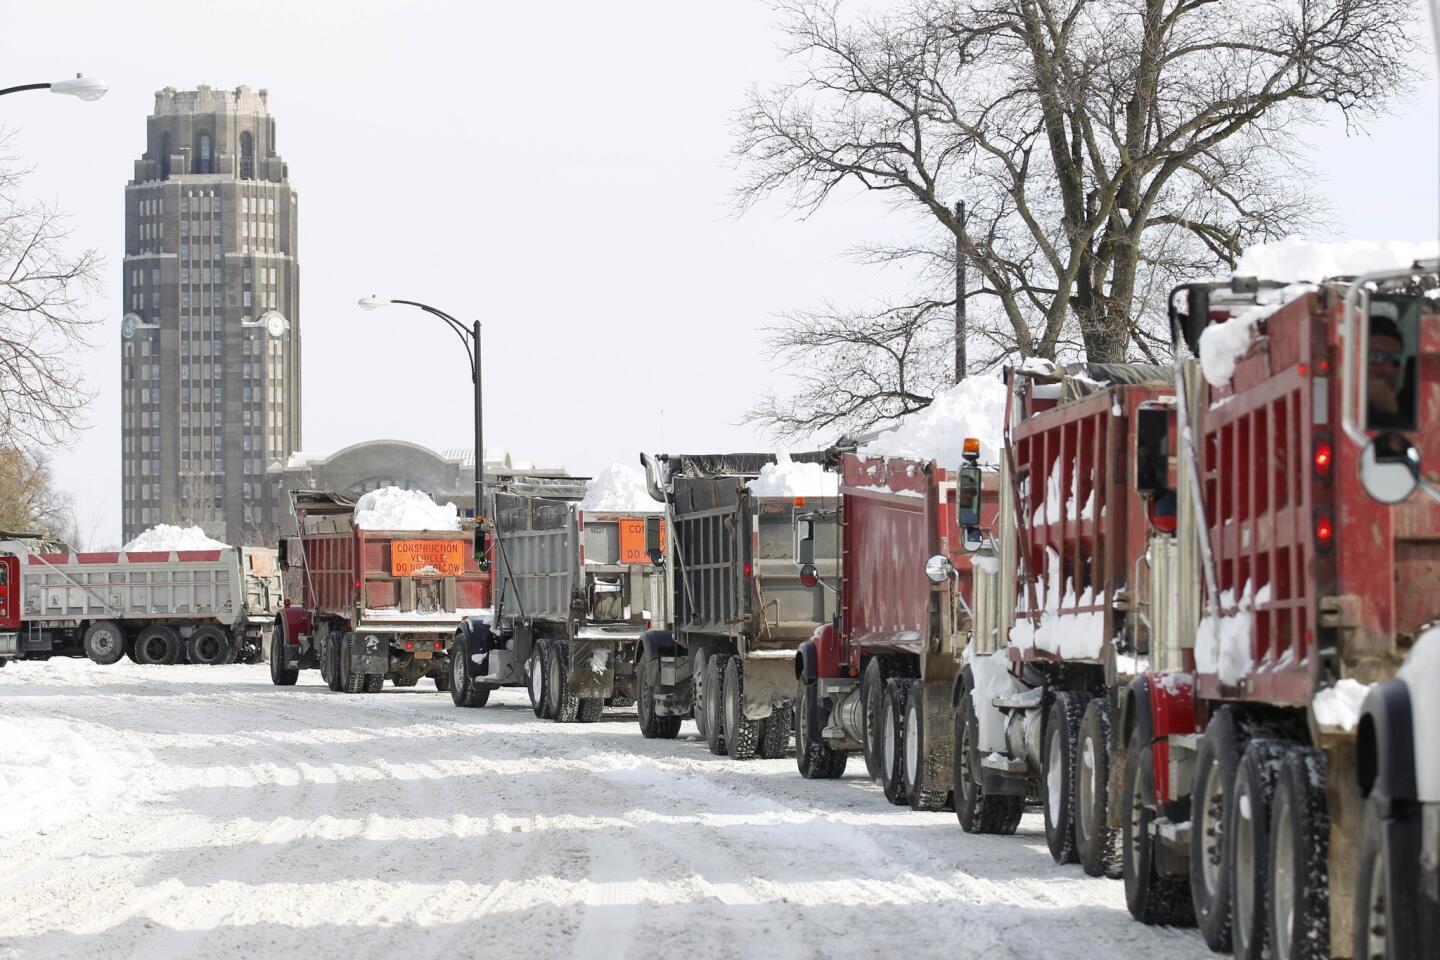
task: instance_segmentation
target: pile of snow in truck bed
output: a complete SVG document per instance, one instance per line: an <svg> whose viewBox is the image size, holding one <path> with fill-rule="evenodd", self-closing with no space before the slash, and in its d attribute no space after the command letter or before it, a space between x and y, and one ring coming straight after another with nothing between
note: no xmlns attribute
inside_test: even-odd
<svg viewBox="0 0 1440 960"><path fill-rule="evenodd" d="M618 463L613 463L588 481L585 496L580 505L580 510L588 512L616 512L627 513L660 511L662 505L651 497L648 491L644 472L639 467Z"/></svg>
<svg viewBox="0 0 1440 960"><path fill-rule="evenodd" d="M980 442L980 459L982 463L994 464L999 462L1006 402L1006 390L1003 381L994 375L971 376L935 397L927 407L902 419L899 425L860 448L860 455L874 457L885 456L937 461L942 467L955 468L962 462L964 439L975 436Z"/></svg>
<svg viewBox="0 0 1440 960"><path fill-rule="evenodd" d="M226 544L208 537L199 526L182 527L168 524L160 524L145 531L124 545L123 550L128 551L205 550L212 550L224 548Z"/></svg>
<svg viewBox="0 0 1440 960"><path fill-rule="evenodd" d="M837 497L839 492L839 475L826 469L819 463L794 462L786 451L777 455L777 462L765 465L758 477L747 484L751 493L757 496L810 497Z"/></svg>
<svg viewBox="0 0 1440 960"><path fill-rule="evenodd" d="M438 505L424 492L389 486L364 494L356 504L354 519L356 527L367 530L427 531L458 531L460 527L458 511L453 503Z"/></svg>
<svg viewBox="0 0 1440 960"><path fill-rule="evenodd" d="M1300 281L1319 282L1328 278L1353 275L1395 268L1405 269L1418 260L1432 259L1440 255L1440 245L1435 242L1379 241L1319 242L1292 237L1279 242L1250 247L1242 255L1234 271L1234 275L1281 281Z"/></svg>

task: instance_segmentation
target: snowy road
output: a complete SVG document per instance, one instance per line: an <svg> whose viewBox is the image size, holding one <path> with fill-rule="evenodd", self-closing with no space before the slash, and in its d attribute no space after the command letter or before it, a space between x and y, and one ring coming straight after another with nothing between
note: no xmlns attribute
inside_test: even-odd
<svg viewBox="0 0 1440 960"><path fill-rule="evenodd" d="M532 717L522 691L502 691L485 709L462 711L430 686L366 696L332 694L309 672L294 689L272 689L264 667L96 667L85 661L10 664L0 679L0 957L455 957L490 953L523 957L844 957L964 955L994 957L1210 957L1194 931L1148 929L1129 920L1119 882L1094 880L1050 861L1038 816L1028 814L1017 838L965 836L951 814L920 814L888 806L857 763L840 782L805 782L790 760L738 763L712 756L698 740L644 741L631 714L613 712L601 724L561 726Z"/></svg>

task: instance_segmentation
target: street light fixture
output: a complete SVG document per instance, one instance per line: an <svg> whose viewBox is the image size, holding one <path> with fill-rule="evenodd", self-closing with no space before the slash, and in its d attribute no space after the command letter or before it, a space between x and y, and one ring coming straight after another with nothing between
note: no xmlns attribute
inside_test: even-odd
<svg viewBox="0 0 1440 960"><path fill-rule="evenodd" d="M484 527L484 479L483 408L481 374L481 323L476 319L469 330L454 317L432 306L420 302L401 299L382 299L372 295L360 299L357 305L361 308L370 311L397 305L412 306L442 319L460 337L470 363L474 388L475 502L474 514L476 521L474 551L480 570L487 570L489 566Z"/></svg>
<svg viewBox="0 0 1440 960"><path fill-rule="evenodd" d="M0 89L0 95L32 90L47 89L56 94L72 96L85 101L93 101L103 97L108 90L108 84L98 79L86 77L82 74L77 74L75 78L70 78L50 83L39 83L19 85Z"/></svg>

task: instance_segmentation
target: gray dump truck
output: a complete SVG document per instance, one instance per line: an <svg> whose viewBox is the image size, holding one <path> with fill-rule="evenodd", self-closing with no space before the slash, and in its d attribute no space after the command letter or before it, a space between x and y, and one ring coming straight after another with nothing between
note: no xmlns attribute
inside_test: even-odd
<svg viewBox="0 0 1440 960"><path fill-rule="evenodd" d="M464 670L451 670L451 694L458 707L483 707L491 690L501 686L526 686L536 716L562 722L595 722L607 706L632 706L635 697L637 649L654 611L663 608L662 580L646 553L644 513L582 511L583 481L558 480L543 484L521 483L494 493L490 517L493 524L494 608L490 615L466 619L453 638L451 663L464 665Z"/></svg>
<svg viewBox="0 0 1440 960"><path fill-rule="evenodd" d="M643 734L649 738L674 738L684 718L693 717L711 752L739 759L788 755L793 725L797 649L834 615L834 592L808 588L795 561L794 529L797 513L813 522L814 544L831 546L814 557L815 575L832 583L838 569L834 549L839 499L756 496L747 486L775 456L765 454L642 456L651 495L664 505L664 516L650 521L647 548L662 570L670 615L645 634L639 674L638 715ZM794 455L796 462L825 462L827 453Z"/></svg>

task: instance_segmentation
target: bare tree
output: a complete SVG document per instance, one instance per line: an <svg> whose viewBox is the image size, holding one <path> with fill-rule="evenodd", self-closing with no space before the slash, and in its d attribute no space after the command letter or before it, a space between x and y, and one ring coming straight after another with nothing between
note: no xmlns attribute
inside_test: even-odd
<svg viewBox="0 0 1440 960"><path fill-rule="evenodd" d="M970 293L970 322L993 358L1007 353L1056 359L1072 351L1104 363L1149 356L1166 346L1151 324L1170 279L1232 265L1245 246L1308 227L1325 209L1302 185L1303 129L1327 109L1360 124L1409 85L1411 5L1405 0L914 0L896 13L842 17L840 0L780 0L784 30L799 78L753 91L738 121L737 154L745 171L736 195L740 210L777 194L802 216L814 212L846 185L877 193L916 217L921 241L861 251L865 260L919 262L930 283L913 298L936 307L924 315L939 320L954 300L951 264L958 246L981 282ZM754 413L782 431L791 428L774 403ZM847 396L838 371L822 389ZM966 199L967 223L959 224L951 202ZM838 369L875 368L847 358Z"/></svg>
<svg viewBox="0 0 1440 960"><path fill-rule="evenodd" d="M86 298L98 287L99 256L91 249L73 255L65 250L67 231L60 214L42 204L21 199L19 191L24 172L7 153L9 137L0 131L0 444L35 445L64 440L83 420L84 409L90 398L73 360L77 349L87 346L86 333L99 320L86 312Z"/></svg>
<svg viewBox="0 0 1440 960"><path fill-rule="evenodd" d="M13 446L0 445L0 530L19 533L37 533L68 543L74 543L78 540L73 498L54 488L48 462L44 457L31 455Z"/></svg>

